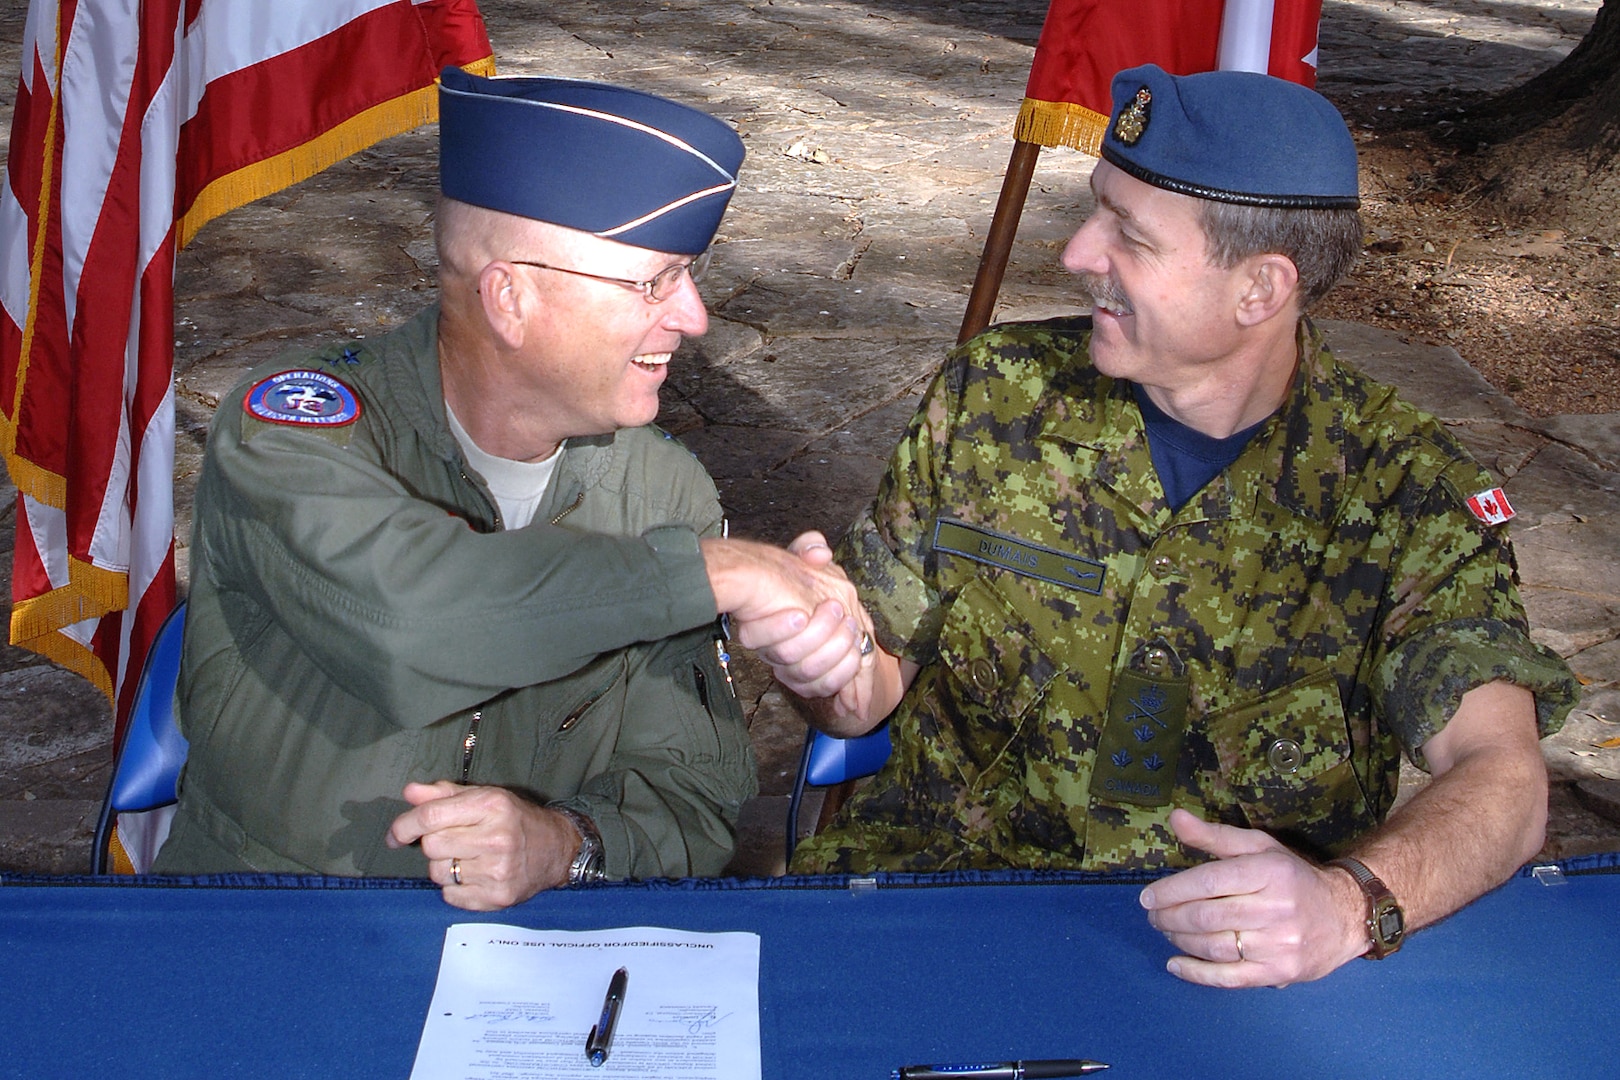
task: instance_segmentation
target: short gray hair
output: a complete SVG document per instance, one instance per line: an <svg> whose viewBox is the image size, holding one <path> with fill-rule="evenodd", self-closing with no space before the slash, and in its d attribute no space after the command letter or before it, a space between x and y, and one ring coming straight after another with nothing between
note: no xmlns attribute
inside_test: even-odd
<svg viewBox="0 0 1620 1080"><path fill-rule="evenodd" d="M1259 207L1201 199L1200 218L1207 244L1207 256L1209 263L1227 270L1257 253L1280 253L1292 261L1299 273L1300 310L1306 310L1348 273L1362 248L1363 226L1356 208L1310 209Z"/></svg>

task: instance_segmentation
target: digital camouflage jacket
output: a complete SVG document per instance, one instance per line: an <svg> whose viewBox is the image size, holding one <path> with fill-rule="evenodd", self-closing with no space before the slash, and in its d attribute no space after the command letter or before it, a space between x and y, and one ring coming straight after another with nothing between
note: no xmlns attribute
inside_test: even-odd
<svg viewBox="0 0 1620 1080"><path fill-rule="evenodd" d="M1401 752L1423 767L1422 745L1447 722L1466 690L1502 678L1533 690L1542 734L1556 730L1574 700L1576 684L1560 658L1529 640L1506 529L1483 523L1466 501L1496 484L1433 419L1398 401L1394 391L1336 362L1308 322L1301 325L1301 358L1292 395L1231 466L1174 513L1165 501L1130 387L1098 373L1088 359L1089 318L996 327L951 355L898 446L873 506L856 522L841 552L888 649L922 666L890 725L895 752L884 770L821 835L801 845L793 869L1155 868L1191 865L1166 822L1175 805L1214 821L1263 829L1303 851L1323 857L1383 820L1395 796Z"/></svg>

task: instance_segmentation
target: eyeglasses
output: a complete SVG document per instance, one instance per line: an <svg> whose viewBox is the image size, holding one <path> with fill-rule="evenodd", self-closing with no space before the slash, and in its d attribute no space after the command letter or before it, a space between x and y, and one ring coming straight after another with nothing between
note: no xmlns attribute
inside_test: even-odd
<svg viewBox="0 0 1620 1080"><path fill-rule="evenodd" d="M650 279L642 281L605 276L528 260L513 259L508 261L518 264L570 274L619 285L640 291L647 302L657 304L669 298L678 290L683 276L689 276L694 283L701 281L710 264L710 252L706 250L689 263L676 263L664 269Z"/></svg>

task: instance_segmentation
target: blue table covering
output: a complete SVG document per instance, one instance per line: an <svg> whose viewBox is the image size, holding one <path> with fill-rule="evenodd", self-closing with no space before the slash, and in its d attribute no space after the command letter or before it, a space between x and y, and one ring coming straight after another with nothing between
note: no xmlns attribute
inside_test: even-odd
<svg viewBox="0 0 1620 1080"><path fill-rule="evenodd" d="M1280 990L1220 991L1183 984L1162 970L1172 951L1137 905L1140 882L1065 874L962 875L949 878L879 877L874 885L841 878L635 884L553 892L504 912L478 916L445 906L436 890L383 882L360 887L324 879L192 879L197 882L0 879L0 1077L382 1077L407 1078L435 982L445 927L481 920L557 930L650 925L701 931L752 930L762 937L760 987L763 1072L766 1080L883 1078L902 1063L1086 1056L1111 1063L1110 1080L1157 1078L1601 1077L1620 1075L1613 1007L1620 998L1620 854L1566 862L1561 884L1547 885L1527 871L1451 919L1413 936L1399 955L1382 962L1353 962L1324 980Z"/></svg>

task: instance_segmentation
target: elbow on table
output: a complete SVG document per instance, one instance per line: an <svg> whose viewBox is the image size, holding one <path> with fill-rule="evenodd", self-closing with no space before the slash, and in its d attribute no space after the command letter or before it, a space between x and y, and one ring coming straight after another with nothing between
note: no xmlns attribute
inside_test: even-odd
<svg viewBox="0 0 1620 1080"><path fill-rule="evenodd" d="M1527 764L1524 786L1528 804L1522 820L1519 840L1518 863L1522 864L1536 857L1545 845L1549 818L1549 780L1545 762L1538 752L1533 763Z"/></svg>

